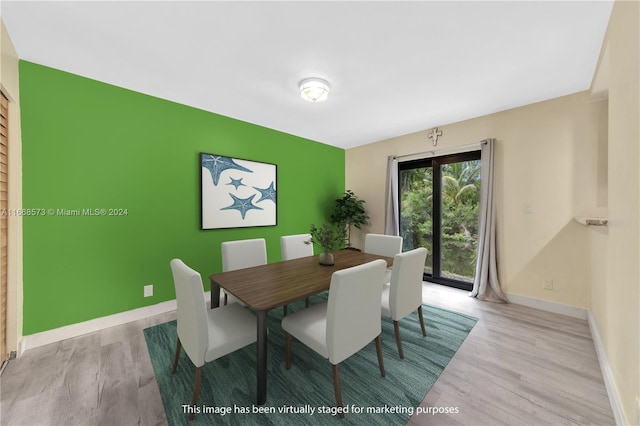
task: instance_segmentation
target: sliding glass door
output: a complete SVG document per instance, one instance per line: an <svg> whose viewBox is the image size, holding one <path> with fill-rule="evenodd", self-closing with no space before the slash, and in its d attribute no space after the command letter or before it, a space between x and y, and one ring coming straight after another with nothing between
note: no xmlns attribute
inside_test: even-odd
<svg viewBox="0 0 640 426"><path fill-rule="evenodd" d="M424 270L425 280L464 289L471 290L474 278L478 227L478 213L480 201L480 151L402 162L398 166L398 176L400 216L400 234L404 239L404 251L419 247L427 248L428 254Z"/></svg>

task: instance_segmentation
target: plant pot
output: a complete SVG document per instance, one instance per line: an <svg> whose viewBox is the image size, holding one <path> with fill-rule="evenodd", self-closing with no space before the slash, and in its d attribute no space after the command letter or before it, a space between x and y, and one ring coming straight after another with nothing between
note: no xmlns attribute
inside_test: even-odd
<svg viewBox="0 0 640 426"><path fill-rule="evenodd" d="M324 252L319 255L319 264L322 265L329 266L334 265L334 262L333 253Z"/></svg>

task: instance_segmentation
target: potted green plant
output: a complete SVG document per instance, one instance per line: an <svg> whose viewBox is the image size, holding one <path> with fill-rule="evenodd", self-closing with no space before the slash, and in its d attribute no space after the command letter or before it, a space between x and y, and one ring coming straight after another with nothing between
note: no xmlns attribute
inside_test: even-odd
<svg viewBox="0 0 640 426"><path fill-rule="evenodd" d="M341 198L335 200L335 204L332 212L330 216L330 221L345 229L346 247L351 249L351 227L354 226L359 229L364 225L368 225L369 216L366 214L364 206L365 201L358 198L352 190L347 190Z"/></svg>
<svg viewBox="0 0 640 426"><path fill-rule="evenodd" d="M325 223L319 227L315 225L311 225L310 229L311 239L305 243L310 244L314 243L320 246L322 250L321 254L319 256L319 263L323 265L332 265L334 264L332 251L333 252L343 247L345 239L344 232L344 228L329 223Z"/></svg>

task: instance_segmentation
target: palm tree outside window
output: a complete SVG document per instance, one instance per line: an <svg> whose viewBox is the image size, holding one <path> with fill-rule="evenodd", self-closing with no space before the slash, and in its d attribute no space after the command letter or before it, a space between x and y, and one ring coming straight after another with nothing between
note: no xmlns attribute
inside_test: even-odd
<svg viewBox="0 0 640 426"><path fill-rule="evenodd" d="M480 204L480 150L466 153L402 162L398 164L398 175L400 223L400 234L404 239L404 251L419 247L426 247L429 253L425 265L424 275L427 280L471 291L474 278L478 230L478 212Z"/></svg>

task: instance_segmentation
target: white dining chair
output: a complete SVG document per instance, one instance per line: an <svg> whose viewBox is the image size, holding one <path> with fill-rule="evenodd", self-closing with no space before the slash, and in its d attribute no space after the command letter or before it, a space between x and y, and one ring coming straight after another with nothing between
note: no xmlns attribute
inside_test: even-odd
<svg viewBox="0 0 640 426"><path fill-rule="evenodd" d="M289 260L303 257L312 256L314 255L313 244L310 243L311 238L311 234L298 234L294 235L280 236L281 256L282 260Z"/></svg>
<svg viewBox="0 0 640 426"><path fill-rule="evenodd" d="M388 235L367 233L365 237L364 252L367 253L390 257L402 252L403 237ZM384 281L386 283L390 282L391 274L391 270L387 268Z"/></svg>
<svg viewBox="0 0 640 426"><path fill-rule="evenodd" d="M267 258L266 241L261 237L256 239L249 239L224 242L221 245L222 259L222 271L225 272L252 267L267 264ZM224 304L239 302L243 305L237 298L224 292Z"/></svg>
<svg viewBox="0 0 640 426"><path fill-rule="evenodd" d="M402 252L403 237L397 236L367 233L365 237L364 252L384 256L392 257L401 252Z"/></svg>
<svg viewBox="0 0 640 426"><path fill-rule="evenodd" d="M295 235L280 236L281 257L283 261L295 259L314 255L313 245L311 242L311 234L297 234ZM288 307L286 304L283 308L284 315L286 316L288 312ZM305 306L309 307L309 296L305 300Z"/></svg>
<svg viewBox="0 0 640 426"><path fill-rule="evenodd" d="M424 266L427 253L427 248L421 247L395 255L392 270L390 283L384 285L381 297L381 314L393 320L395 337L400 358L404 359L399 326L399 321L417 309L423 336L426 336L422 306L422 289Z"/></svg>
<svg viewBox="0 0 640 426"><path fill-rule="evenodd" d="M173 259L170 263L175 287L177 307L177 342L173 365L172 374L176 372L182 348L196 368L194 387L191 404L194 408L189 415L189 421L195 417L195 409L199 394L202 369L203 365L244 347L256 341L257 320L254 314L237 304L233 304L207 310L201 275L196 271L190 268L179 259Z"/></svg>
<svg viewBox="0 0 640 426"><path fill-rule="evenodd" d="M380 373L384 378L385 374L380 341L381 327L380 304L386 263L384 260L379 259L368 263L333 272L330 286L328 300L311 306L283 318L282 324L286 337L286 368L291 369L291 335L331 362L335 396L340 418L344 417L338 365L370 343L375 340Z"/></svg>

